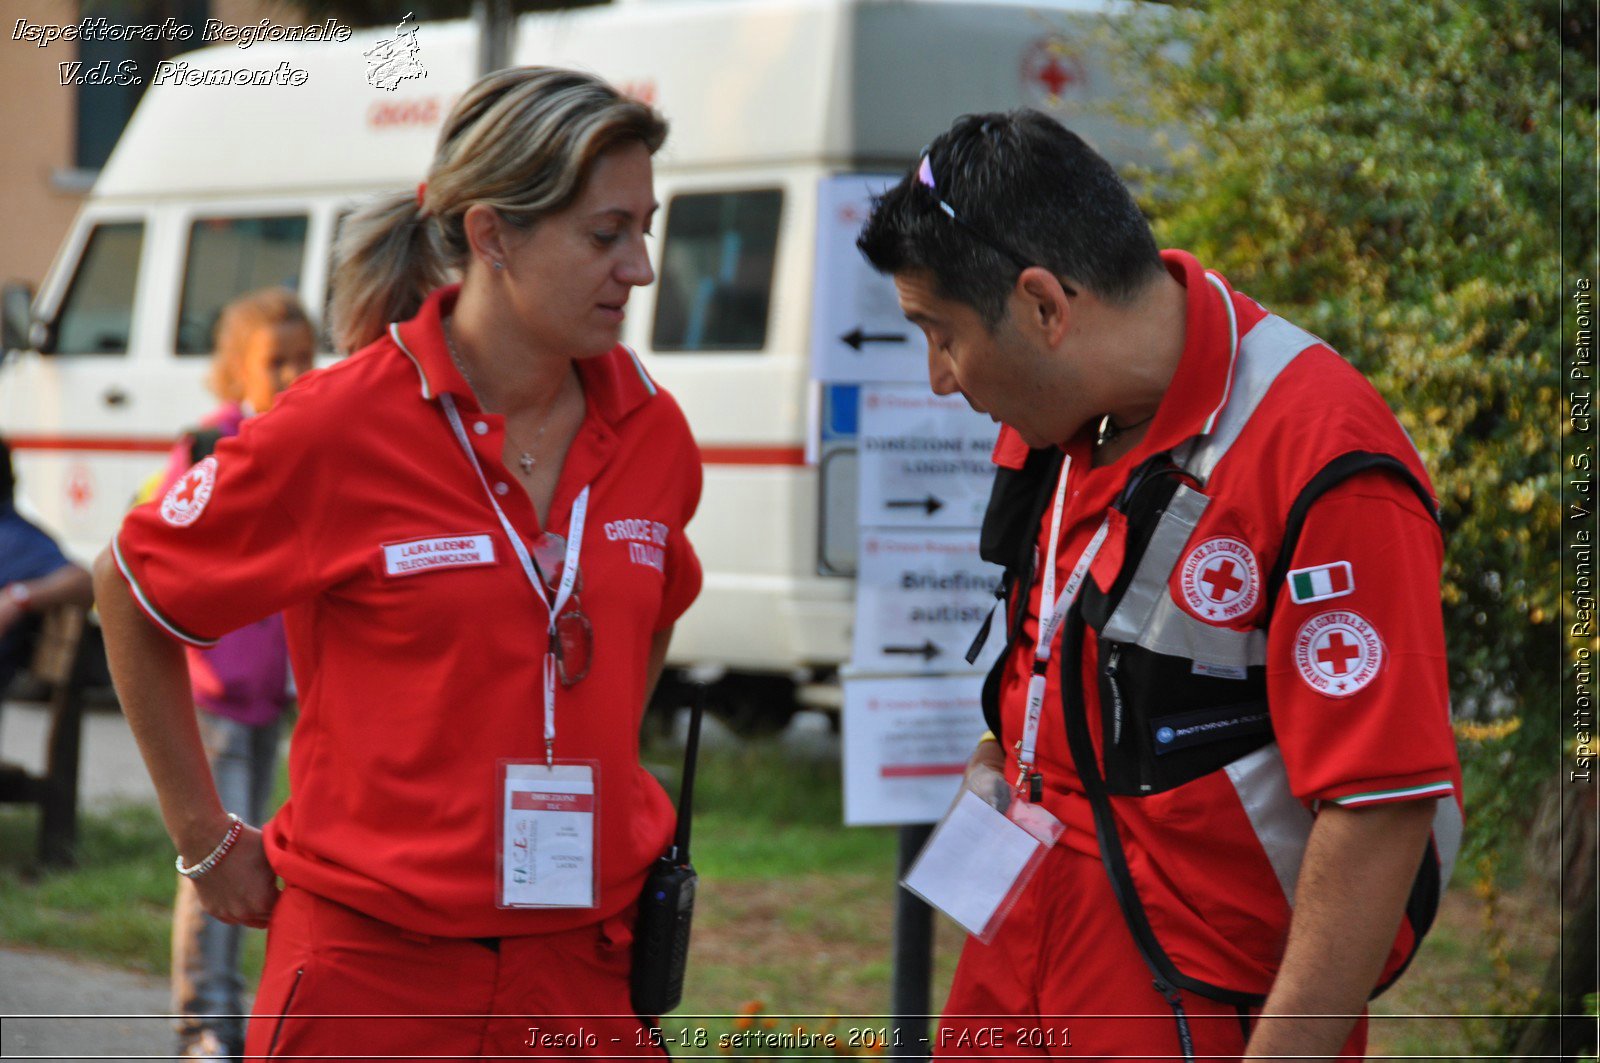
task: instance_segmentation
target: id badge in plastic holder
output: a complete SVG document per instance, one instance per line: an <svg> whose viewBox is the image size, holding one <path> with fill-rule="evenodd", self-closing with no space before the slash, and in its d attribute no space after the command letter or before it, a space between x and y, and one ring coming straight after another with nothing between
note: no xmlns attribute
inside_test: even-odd
<svg viewBox="0 0 1600 1063"><path fill-rule="evenodd" d="M1063 825L1046 809L1016 797L998 809L992 794L981 796L965 780L959 794L900 884L953 919L982 943L989 944L1049 850L1063 832Z"/></svg>
<svg viewBox="0 0 1600 1063"><path fill-rule="evenodd" d="M497 908L594 908L598 905L599 861L599 765L597 761L505 761L499 763L499 851L497 863Z"/></svg>

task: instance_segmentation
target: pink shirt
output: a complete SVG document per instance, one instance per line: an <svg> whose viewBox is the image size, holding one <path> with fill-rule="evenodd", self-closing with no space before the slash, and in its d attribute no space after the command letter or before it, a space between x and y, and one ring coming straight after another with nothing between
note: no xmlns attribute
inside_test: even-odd
<svg viewBox="0 0 1600 1063"><path fill-rule="evenodd" d="M289 704L288 681L289 669L287 643L281 615L275 614L226 634L211 648L186 647L192 691L197 705L206 711L253 727L274 723ZM239 403L225 402L202 420L202 426L220 429L224 438L237 435L246 415ZM163 495L191 466L190 440L187 435L173 448L157 498Z"/></svg>

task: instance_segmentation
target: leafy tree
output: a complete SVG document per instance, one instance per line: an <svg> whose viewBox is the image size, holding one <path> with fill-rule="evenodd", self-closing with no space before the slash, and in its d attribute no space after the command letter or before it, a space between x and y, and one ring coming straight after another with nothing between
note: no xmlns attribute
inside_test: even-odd
<svg viewBox="0 0 1600 1063"><path fill-rule="evenodd" d="M1595 237L1593 100L1584 103L1583 78L1593 76L1592 27L1564 25L1559 2L1507 4L1501 0L1257 0L1182 8L1131 33L1154 121L1188 135L1171 168L1145 177L1162 239L1193 250L1247 291L1326 339L1364 370L1391 402L1431 468L1441 503L1448 550L1443 588L1456 712L1477 721L1520 714L1519 749L1552 762L1558 717L1560 333L1563 298L1562 225L1570 274Z"/></svg>
<svg viewBox="0 0 1600 1063"><path fill-rule="evenodd" d="M1443 590L1453 694L1467 775L1470 832L1461 866L1493 884L1496 866L1515 866L1526 828L1557 773L1562 730L1560 705L1562 326L1571 334L1571 288L1576 276L1593 276L1596 233L1595 13L1593 7L1552 0L1254 0L1183 4L1112 33L1150 89L1139 101L1149 122L1184 133L1169 169L1142 175L1149 208L1165 243L1186 247L1267 305L1326 339L1365 371L1395 408L1434 476L1447 543Z"/></svg>

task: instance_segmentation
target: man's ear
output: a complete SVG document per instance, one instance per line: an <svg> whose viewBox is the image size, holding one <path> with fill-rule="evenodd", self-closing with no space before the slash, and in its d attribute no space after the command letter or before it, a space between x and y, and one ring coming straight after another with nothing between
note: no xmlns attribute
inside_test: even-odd
<svg viewBox="0 0 1600 1063"><path fill-rule="evenodd" d="M481 203L477 203L468 208L463 217L464 231L470 246L472 257L488 265L506 262L509 256L507 237L508 226L493 208Z"/></svg>
<svg viewBox="0 0 1600 1063"><path fill-rule="evenodd" d="M1065 336L1073 309L1070 299L1059 279L1047 269L1036 265L1026 269L1018 276L1013 293L1013 318L1038 334L1048 346L1057 346Z"/></svg>

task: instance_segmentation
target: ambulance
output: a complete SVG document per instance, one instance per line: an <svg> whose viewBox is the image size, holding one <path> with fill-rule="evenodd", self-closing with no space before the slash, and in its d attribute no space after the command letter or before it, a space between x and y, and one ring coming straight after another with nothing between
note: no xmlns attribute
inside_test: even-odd
<svg viewBox="0 0 1600 1063"><path fill-rule="evenodd" d="M812 295L832 271L860 266L819 257L819 225L859 223L861 217L821 218L819 189L842 174L904 174L927 143L961 113L1033 106L1054 114L1117 163L1156 163L1150 133L1118 121L1113 103L1134 99L1138 82L1109 68L1103 35L1116 24L1112 8L1082 0L621 0L610 5L520 17L515 26L511 61L589 69L665 113L672 132L656 163L655 285L634 294L623 337L684 408L705 460L704 498L689 532L707 569L703 594L676 630L667 689L689 667L722 676L711 700L738 724L778 726L800 705L837 705L837 667L850 656L855 555L855 466L845 410L826 454L817 444L828 394L810 372L818 336ZM216 45L178 57L185 66L153 80L37 292L6 291L7 354L0 366L0 432L14 448L22 505L86 562L106 544L141 484L162 466L173 439L214 404L204 385L216 315L235 294L269 284L288 285L315 311L327 304L331 247L342 218L372 194L416 187L446 113L474 76L478 41L472 22L402 23L331 40ZM922 344L916 329L902 328L901 343Z"/></svg>

